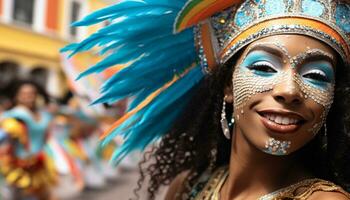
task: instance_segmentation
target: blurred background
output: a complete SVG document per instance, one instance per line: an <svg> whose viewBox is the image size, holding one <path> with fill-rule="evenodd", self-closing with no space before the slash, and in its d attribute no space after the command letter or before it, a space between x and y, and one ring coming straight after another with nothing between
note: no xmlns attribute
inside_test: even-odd
<svg viewBox="0 0 350 200"><path fill-rule="evenodd" d="M51 189L53 199L74 199L78 200L99 199L107 200L122 199L128 199L133 196L133 189L137 187L138 171L137 165L142 154L136 153L128 157L115 168L108 163L114 149L124 141L118 137L104 149L98 149L98 138L104 131L124 113L128 102L127 100L113 105L106 105L88 106L91 102L99 96L98 92L102 82L118 70L118 66L100 74L94 75L79 81L74 81L78 74L96 63L101 59L95 51L83 53L70 59L65 55L60 54L59 50L67 44L81 40L108 23L106 22L90 27L77 28L70 26L71 23L94 11L117 2L112 0L0 0L0 116L15 107L18 102L14 102L14 97L18 99L19 92L12 87L22 80L35 82L44 92L38 93L35 102L36 107L47 112L52 116L43 147L41 147L54 163L58 181ZM15 199L3 178L0 182L1 192L1 199Z"/></svg>

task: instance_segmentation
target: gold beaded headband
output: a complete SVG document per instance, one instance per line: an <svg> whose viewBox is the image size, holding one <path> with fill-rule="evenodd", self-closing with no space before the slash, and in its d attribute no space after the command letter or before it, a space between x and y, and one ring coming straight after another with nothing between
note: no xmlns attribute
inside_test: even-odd
<svg viewBox="0 0 350 200"><path fill-rule="evenodd" d="M242 48L248 44L258 39L272 35L283 34L298 34L310 36L326 43L334 49L341 57L345 63L349 63L350 55L350 4L348 0L257 0L235 1L227 1L225 5L220 1L202 1L194 0L189 2L178 16L175 26L175 31L181 31L187 27L197 23L196 28L197 43L202 66L208 72L212 71L217 65L227 62L230 58Z"/></svg>

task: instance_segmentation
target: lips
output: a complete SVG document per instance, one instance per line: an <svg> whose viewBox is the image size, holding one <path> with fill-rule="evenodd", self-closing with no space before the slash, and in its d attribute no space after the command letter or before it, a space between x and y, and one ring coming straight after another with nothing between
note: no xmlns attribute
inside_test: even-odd
<svg viewBox="0 0 350 200"><path fill-rule="evenodd" d="M266 111L261 111L257 113L261 116L262 124L268 129L273 132L285 134L288 133L292 133L296 132L305 122L305 120L301 115L291 112L279 111L271 110L264 110Z"/></svg>

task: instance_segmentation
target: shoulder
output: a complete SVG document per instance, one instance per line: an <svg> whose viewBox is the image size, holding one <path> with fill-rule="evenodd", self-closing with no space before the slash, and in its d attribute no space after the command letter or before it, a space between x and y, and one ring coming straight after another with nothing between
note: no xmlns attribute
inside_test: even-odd
<svg viewBox="0 0 350 200"><path fill-rule="evenodd" d="M318 191L311 195L308 199L311 200L350 200L350 196L342 193L340 192L332 192Z"/></svg>
<svg viewBox="0 0 350 200"><path fill-rule="evenodd" d="M6 111L2 114L2 118L13 118L27 116L29 112L24 108L20 106L16 106L18 107L15 107L7 111Z"/></svg>
<svg viewBox="0 0 350 200"><path fill-rule="evenodd" d="M189 171L185 171L176 176L176 177L172 182L169 187L166 195L165 200L174 200L179 198L176 198L179 193L185 189L184 187L184 183L189 173Z"/></svg>
<svg viewBox="0 0 350 200"><path fill-rule="evenodd" d="M308 189L304 190L299 196L307 197L304 199L313 200L350 200L350 194L348 193L341 187L332 182L320 179L309 179L311 180L306 180L306 184L301 186Z"/></svg>

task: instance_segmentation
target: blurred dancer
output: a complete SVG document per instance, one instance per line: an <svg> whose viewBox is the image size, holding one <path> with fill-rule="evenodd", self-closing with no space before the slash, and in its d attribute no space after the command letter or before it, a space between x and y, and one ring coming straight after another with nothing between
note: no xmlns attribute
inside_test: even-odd
<svg viewBox="0 0 350 200"><path fill-rule="evenodd" d="M49 126L52 119L51 115L37 104L41 97L46 103L48 98L45 92L35 83L31 81L19 81L14 85L12 97L14 103L14 107L8 111L4 112L1 121L1 127L7 139L3 140L7 145L3 152L5 156L0 156L0 172L7 184L13 192L13 199L30 199L44 200L51 199L49 189L51 184L55 183L55 171L48 156L43 151L48 134Z"/></svg>

